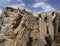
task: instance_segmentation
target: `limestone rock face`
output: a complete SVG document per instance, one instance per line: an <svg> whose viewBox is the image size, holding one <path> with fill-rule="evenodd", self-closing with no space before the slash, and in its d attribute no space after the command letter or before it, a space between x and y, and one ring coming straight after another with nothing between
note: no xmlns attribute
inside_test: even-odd
<svg viewBox="0 0 60 46"><path fill-rule="evenodd" d="M11 11L11 7L9 10L9 6L7 10L7 8L4 9L1 15L0 20L1 20L0 23L1 27L0 32L1 39L0 40L1 43L0 44L2 46L32 46L33 45L34 46L35 42L33 41L37 41L36 42L36 46L39 44L39 46L40 46L40 43L38 39L39 39L39 35L38 37L39 33L38 34L39 30L39 22L37 18L33 16L33 14L27 11L18 9L14 9L15 11ZM15 12L16 10L18 12ZM36 39L37 39L38 40L36 40ZM38 43L38 44L37 45L37 43Z"/></svg>
<svg viewBox="0 0 60 46"><path fill-rule="evenodd" d="M8 7L4 8L4 9L1 14L0 19L0 46L44 46L46 43L45 38L48 34L47 33L47 28L48 26L49 33L53 38L54 34L54 30L53 23L52 25L53 20L52 16L49 16L52 14L48 13L50 14L46 13L42 14L36 14L38 15L36 18L36 15L35 17L33 13L29 12L24 9L22 10L18 8L19 9L9 8L11 7ZM46 23L45 21L45 17L49 17L49 18ZM47 23L49 23L48 25L47 27ZM51 22L48 21L51 20ZM41 16L40 17L40 15L41 15ZM57 24L57 26L58 26L58 25ZM55 28L56 28L56 27L55 26ZM58 28L57 29L58 31ZM50 29L51 29L51 30L50 31ZM56 32L56 34L57 34L57 33Z"/></svg>

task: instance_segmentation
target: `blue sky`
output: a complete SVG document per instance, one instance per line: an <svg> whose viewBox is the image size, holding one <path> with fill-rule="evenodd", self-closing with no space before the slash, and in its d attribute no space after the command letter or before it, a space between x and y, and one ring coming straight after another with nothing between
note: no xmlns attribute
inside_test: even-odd
<svg viewBox="0 0 60 46"><path fill-rule="evenodd" d="M15 8L19 8L17 7L23 8L27 8L31 10L33 12L38 12L49 11L53 10L60 9L60 0L0 0L0 14L2 10L2 9L8 6Z"/></svg>

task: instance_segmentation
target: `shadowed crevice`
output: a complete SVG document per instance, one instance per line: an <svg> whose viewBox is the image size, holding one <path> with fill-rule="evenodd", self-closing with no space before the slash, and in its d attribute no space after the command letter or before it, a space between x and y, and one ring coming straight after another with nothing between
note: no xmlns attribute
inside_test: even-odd
<svg viewBox="0 0 60 46"><path fill-rule="evenodd" d="M14 29L16 29L18 27L23 16L22 17L19 13L18 20L17 18L16 23L13 28Z"/></svg>

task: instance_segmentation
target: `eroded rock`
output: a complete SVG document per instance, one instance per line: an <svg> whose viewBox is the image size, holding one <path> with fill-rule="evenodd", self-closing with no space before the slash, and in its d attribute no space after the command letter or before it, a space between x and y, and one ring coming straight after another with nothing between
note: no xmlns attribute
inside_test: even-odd
<svg viewBox="0 0 60 46"><path fill-rule="evenodd" d="M29 10L26 11L24 8L22 11L21 9L14 9L14 8L9 8L9 7L5 8L2 12L1 16L0 16L0 41L1 43L0 43L0 46L44 46L46 44L45 37L49 35L47 34L47 22L50 23L50 24L49 24L50 26L52 25L52 20L51 20L51 23L49 21L52 18L52 16L50 16L51 14L44 13L44 14L43 13L42 14L35 14L39 16L34 16L34 14L32 14L31 12L28 12ZM49 28L49 26L48 25L49 33L51 33L54 32L54 30L53 31L54 27L53 28ZM48 20L46 23L44 19L45 17L49 17ZM50 35L53 37L54 33ZM50 29L52 30L50 31ZM4 41L2 42L2 41ZM42 17L41 17L42 16ZM51 25L50 24L51 24ZM3 44L3 45L2 45Z"/></svg>

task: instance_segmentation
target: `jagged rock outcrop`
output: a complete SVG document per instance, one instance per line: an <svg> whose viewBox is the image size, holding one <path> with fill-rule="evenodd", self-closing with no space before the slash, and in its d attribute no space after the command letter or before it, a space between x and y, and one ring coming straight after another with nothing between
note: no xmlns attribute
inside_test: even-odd
<svg viewBox="0 0 60 46"><path fill-rule="evenodd" d="M45 37L48 36L48 34L52 36L52 38L54 38L54 28L52 22L54 20L56 16L54 16L53 17L49 15L52 15L52 12L49 14L49 13L45 13L45 14L42 13L42 14L38 14L37 18L36 16L34 16L34 14L32 14L31 12L29 12L29 10L23 9L22 10L18 8L18 9L10 8L10 7L7 7L3 9L2 13L1 13L1 16L0 16L0 46L44 46L46 44ZM48 17L48 20L45 20L45 17ZM47 27L48 27L48 29L49 31L48 31L49 33L47 33ZM49 22L50 19L51 23ZM47 26L47 23L49 26ZM52 30L50 31L50 29ZM57 31L56 34L57 34ZM57 29L58 30L58 28ZM57 13L57 12L56 12ZM36 15L37 15L37 14ZM46 21L46 22L45 22ZM49 24L48 23L49 23ZM57 25L58 26L58 25ZM55 27L56 28L56 27Z"/></svg>
<svg viewBox="0 0 60 46"><path fill-rule="evenodd" d="M16 12L12 10L9 9L12 9L8 7L6 8L5 8L1 15L1 30L0 30L2 34L5 34L2 36L1 37L1 42L6 45L3 46L30 46L31 45L32 46L32 42L33 44L33 46L37 46L39 44L40 44L38 38L40 37L38 36L39 34L38 35L39 29L38 24L39 26L38 21L38 19L37 18L33 16L33 14L27 11L24 10L26 9L20 10L22 9L13 9L17 11L18 12ZM36 43L37 45L34 45L35 44L34 41L36 41ZM4 42L2 42L2 41L4 38ZM38 40L35 40L36 38ZM2 46L2 44L0 45ZM0 33L0 35L1 35L1 34ZM3 37L3 38L2 39L2 37ZM37 44L37 43L38 43L38 44Z"/></svg>

